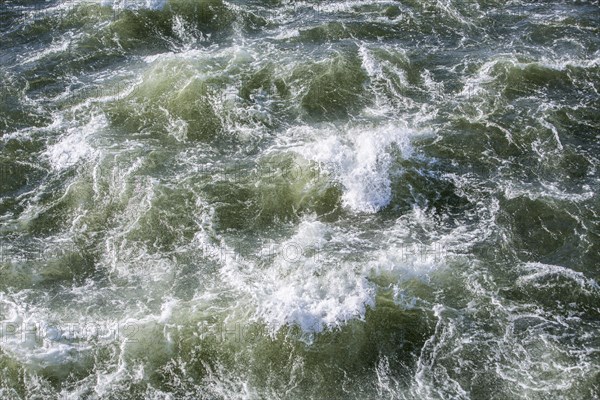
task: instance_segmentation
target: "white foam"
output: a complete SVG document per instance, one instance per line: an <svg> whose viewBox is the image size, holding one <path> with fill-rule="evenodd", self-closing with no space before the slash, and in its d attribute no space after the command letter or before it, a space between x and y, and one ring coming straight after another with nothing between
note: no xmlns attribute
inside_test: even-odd
<svg viewBox="0 0 600 400"><path fill-rule="evenodd" d="M351 128L344 137L333 131L328 135L311 143L303 145L296 149L298 153L310 160L319 163L343 185L344 191L342 198L344 206L355 212L375 213L388 205L392 197L390 174L390 169L393 163L393 157L390 153L392 147L396 147L404 157L410 157L412 150L409 139L414 133L406 128L392 125L388 125L381 127L373 128L367 127Z"/></svg>
<svg viewBox="0 0 600 400"><path fill-rule="evenodd" d="M72 35L67 35L62 36L60 40L51 44L47 47L41 51L35 52L29 57L24 58L21 64L25 64L34 62L53 54L62 53L68 50L72 46L74 42L79 37Z"/></svg>
<svg viewBox="0 0 600 400"><path fill-rule="evenodd" d="M107 6L116 9L141 9L162 10L167 3L167 0L101 0L100 4L103 6Z"/></svg>
<svg viewBox="0 0 600 400"><path fill-rule="evenodd" d="M23 307L21 299L14 299L0 294L0 305L6 312L0 315L0 348L3 352L22 363L36 367L61 364L77 361L79 353L91 350L91 345L70 340L71 338L60 326L49 320L48 315L44 315L41 311L32 306Z"/></svg>
<svg viewBox="0 0 600 400"><path fill-rule="evenodd" d="M62 136L58 142L49 146L43 155L48 159L53 169L58 170L62 170L74 165L83 159L96 157L97 153L87 141L88 136L98 131L107 126L107 119L103 116L97 116L91 118L87 125L68 128L66 134Z"/></svg>
<svg viewBox="0 0 600 400"><path fill-rule="evenodd" d="M600 287L594 279L588 278L582 273L562 266L546 264L537 262L529 262L524 264L522 268L526 270L528 274L520 276L517 281L517 285L522 286L530 285L534 286L538 285L538 281L542 280L551 276L561 276L569 279L578 284L583 290L599 291Z"/></svg>
<svg viewBox="0 0 600 400"><path fill-rule="evenodd" d="M296 233L286 240L276 243L271 242L256 250L256 255L271 255L256 263L233 252L232 248L224 246L231 257L220 258L221 266L220 273L222 280L241 294L239 305L246 308L251 305L255 320L265 323L272 334L287 326L298 326L306 336L302 338L310 343L313 334L342 327L351 320L363 320L368 307L375 307L376 286L369 278L374 275L391 274L402 280L415 278L422 279L444 262L439 251L432 244L425 250L414 246L407 250L393 244L394 239L377 250L357 250L356 246L361 247L354 230L341 231L316 220L309 216L299 224ZM397 303L409 308L414 305L413 299L403 295L397 286ZM205 234L199 234L197 240L204 242L210 241ZM344 260L343 256L355 253L353 257ZM339 244L345 247L334 250ZM365 247L372 247L368 240Z"/></svg>
<svg viewBox="0 0 600 400"><path fill-rule="evenodd" d="M331 329L338 327L355 318L363 318L367 306L374 306L374 289L364 276L355 273L353 265L346 263L330 265L320 258L319 252L326 241L328 230L321 222L308 220L301 223L296 234L278 246L275 259L264 275L264 285L261 289L262 295L257 313L275 331L286 325L298 325L305 333L320 332L326 328ZM287 252L283 250L293 247L301 251Z"/></svg>
<svg viewBox="0 0 600 400"><path fill-rule="evenodd" d="M222 279L240 293L246 302L251 301L255 310L253 319L265 323L273 334L285 326L297 326L309 336L305 339L310 340L312 334L341 326L350 320L363 318L368 306L374 306L374 289L365 277L356 271L355 265L322 260L320 251L328 241L329 229L322 223L310 218L301 222L295 235L281 243L268 243L262 248L257 249L257 253L270 255L272 259L266 267L261 267L239 256L221 259L222 266L220 272ZM226 245L228 253L234 253Z"/></svg>
<svg viewBox="0 0 600 400"><path fill-rule="evenodd" d="M563 201L565 200L575 202L583 202L593 198L595 194L592 188L587 185L581 185L579 193L570 193L564 189L560 188L558 184L554 183L541 182L540 185L521 183L516 184L512 183L504 188L504 196L508 199L514 199L523 196L527 196L530 200L545 199L554 199Z"/></svg>

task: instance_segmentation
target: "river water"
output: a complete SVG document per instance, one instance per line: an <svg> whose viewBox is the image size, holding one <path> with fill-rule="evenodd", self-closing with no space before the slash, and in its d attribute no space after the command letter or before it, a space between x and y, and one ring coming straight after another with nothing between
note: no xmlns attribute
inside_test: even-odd
<svg viewBox="0 0 600 400"><path fill-rule="evenodd" d="M290 1L282 0L1 1L0 10L0 399L591 399L600 397L600 94L600 9L598 1L454 0Z"/></svg>

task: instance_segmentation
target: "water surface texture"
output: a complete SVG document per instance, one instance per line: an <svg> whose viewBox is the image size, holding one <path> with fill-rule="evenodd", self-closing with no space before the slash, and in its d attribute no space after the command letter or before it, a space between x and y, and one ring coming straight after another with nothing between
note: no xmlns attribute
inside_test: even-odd
<svg viewBox="0 0 600 400"><path fill-rule="evenodd" d="M599 1L465 0L288 1L284 0L98 0L3 0L0 11L0 399L598 399L600 392L600 10Z"/></svg>

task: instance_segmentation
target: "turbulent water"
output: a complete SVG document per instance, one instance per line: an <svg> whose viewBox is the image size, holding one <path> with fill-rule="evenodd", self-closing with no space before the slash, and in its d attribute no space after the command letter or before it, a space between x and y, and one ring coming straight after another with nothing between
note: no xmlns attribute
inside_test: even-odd
<svg viewBox="0 0 600 400"><path fill-rule="evenodd" d="M591 399L600 397L600 11L598 1L456 0L363 0L320 2L275 0L1 1L0 11L0 399Z"/></svg>

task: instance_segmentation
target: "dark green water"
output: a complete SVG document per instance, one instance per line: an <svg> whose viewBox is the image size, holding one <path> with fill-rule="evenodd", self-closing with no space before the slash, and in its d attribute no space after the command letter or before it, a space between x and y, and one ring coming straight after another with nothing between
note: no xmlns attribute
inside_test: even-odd
<svg viewBox="0 0 600 400"><path fill-rule="evenodd" d="M463 0L310 2L269 0L121 1L1 1L0 7L0 399L596 399L600 397L600 11L598 1Z"/></svg>

